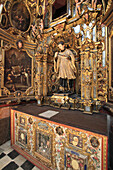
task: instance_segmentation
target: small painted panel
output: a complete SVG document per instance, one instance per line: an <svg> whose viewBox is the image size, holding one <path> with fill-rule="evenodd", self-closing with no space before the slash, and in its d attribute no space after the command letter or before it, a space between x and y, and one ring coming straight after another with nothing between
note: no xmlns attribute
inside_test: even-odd
<svg viewBox="0 0 113 170"><path fill-rule="evenodd" d="M41 131L36 131L36 152L37 152L43 156L51 161L51 154L52 150L51 143L51 135L44 133Z"/></svg>
<svg viewBox="0 0 113 170"><path fill-rule="evenodd" d="M20 116L20 124L21 126L25 126L25 118L24 118Z"/></svg>
<svg viewBox="0 0 113 170"><path fill-rule="evenodd" d="M24 129L20 128L18 130L18 139L17 143L21 143L20 144L25 146L26 144L27 146L27 133Z"/></svg>
<svg viewBox="0 0 113 170"><path fill-rule="evenodd" d="M78 169L76 170L80 169L78 170L84 170L82 169L86 170L87 168L88 157L85 155L79 153L79 152L66 148L65 149L65 169L71 169L69 170Z"/></svg>
<svg viewBox="0 0 113 170"><path fill-rule="evenodd" d="M83 148L83 138L80 136L75 135L73 134L69 134L69 144L70 144L76 147Z"/></svg>

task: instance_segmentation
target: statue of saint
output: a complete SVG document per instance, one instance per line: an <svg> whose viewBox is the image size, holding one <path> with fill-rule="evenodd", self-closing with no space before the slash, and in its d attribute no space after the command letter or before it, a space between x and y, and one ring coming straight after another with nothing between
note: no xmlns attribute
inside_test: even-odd
<svg viewBox="0 0 113 170"><path fill-rule="evenodd" d="M71 91L71 90L73 86L73 80L76 79L76 72L75 59L73 54L70 49L65 48L64 42L62 41L58 43L58 46L60 50L60 52L56 52L54 58L54 70L57 75L57 77L60 81L60 91L64 92Z"/></svg>

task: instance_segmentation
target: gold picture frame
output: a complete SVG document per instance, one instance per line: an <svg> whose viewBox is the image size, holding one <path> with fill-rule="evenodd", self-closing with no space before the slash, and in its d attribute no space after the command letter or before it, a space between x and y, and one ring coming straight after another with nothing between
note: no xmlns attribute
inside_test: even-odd
<svg viewBox="0 0 113 170"><path fill-rule="evenodd" d="M113 72L112 74L113 70L113 65L112 67L113 63L113 30L112 30L109 37L109 96L108 97L109 101L113 101Z"/></svg>
<svg viewBox="0 0 113 170"><path fill-rule="evenodd" d="M34 138L33 139L33 153L35 157L36 157L38 161L43 162L44 165L50 168L51 167L52 167L55 160L54 161L55 157L54 159L55 150L54 137L53 129L49 124L44 121L40 120L38 120L38 122L33 124L33 129L34 127L33 134Z"/></svg>

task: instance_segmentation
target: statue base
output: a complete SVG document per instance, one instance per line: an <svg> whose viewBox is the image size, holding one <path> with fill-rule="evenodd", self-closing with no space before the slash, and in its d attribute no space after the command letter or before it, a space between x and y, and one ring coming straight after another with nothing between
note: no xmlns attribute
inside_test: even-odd
<svg viewBox="0 0 113 170"><path fill-rule="evenodd" d="M69 102L73 93L69 93L71 92L67 93L69 92L65 93L54 93L51 97L51 105L53 105L55 107L61 107L69 109L70 108L70 104L69 103L71 102Z"/></svg>
<svg viewBox="0 0 113 170"><path fill-rule="evenodd" d="M95 113L99 112L99 108L100 108L98 104L97 103L97 102L90 100L89 104L87 101L88 100L84 101L85 100L81 99L81 97L74 93L70 93L67 92L63 93L55 93L51 96L44 96L43 103L45 105L53 106L53 107L65 109L78 110L83 111L83 113L92 114L92 112L97 112ZM84 102L87 102L86 103L86 105L84 105Z"/></svg>

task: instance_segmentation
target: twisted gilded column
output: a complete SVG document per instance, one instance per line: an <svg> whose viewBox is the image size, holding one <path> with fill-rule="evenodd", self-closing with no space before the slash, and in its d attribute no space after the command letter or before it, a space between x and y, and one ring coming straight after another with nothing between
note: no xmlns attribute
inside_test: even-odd
<svg viewBox="0 0 113 170"><path fill-rule="evenodd" d="M43 96L46 96L47 94L47 55L46 53L43 57Z"/></svg>
<svg viewBox="0 0 113 170"><path fill-rule="evenodd" d="M38 96L42 96L42 67L41 63L42 55L37 55L36 58L36 69L37 71L35 79L35 92L36 98Z"/></svg>

